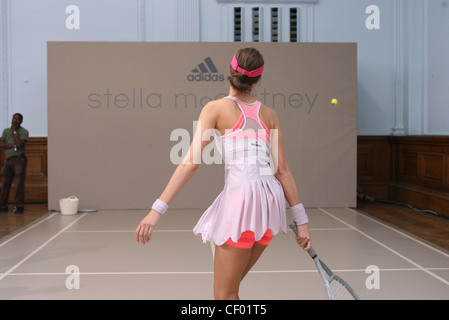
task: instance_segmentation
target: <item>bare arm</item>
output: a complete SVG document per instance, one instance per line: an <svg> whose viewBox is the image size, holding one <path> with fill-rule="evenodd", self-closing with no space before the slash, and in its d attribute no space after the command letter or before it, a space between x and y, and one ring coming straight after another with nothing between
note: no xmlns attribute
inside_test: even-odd
<svg viewBox="0 0 449 320"><path fill-rule="evenodd" d="M275 175L281 184L283 188L286 199L290 206L292 207L301 203L301 201L297 187L297 185L292 174L285 158L285 154L282 133L277 115L274 113L274 131L275 133L272 137L272 153L276 171ZM307 251L311 246L311 238L308 226L308 224L298 226L298 235L296 239L299 245Z"/></svg>
<svg viewBox="0 0 449 320"><path fill-rule="evenodd" d="M293 206L301 203L299 194L296 183L285 158L285 153L284 148L282 131L281 131L278 118L275 115L274 128L274 133L272 137L272 153L275 166L276 170L275 176L280 182L283 188L286 199L290 206Z"/></svg>
<svg viewBox="0 0 449 320"><path fill-rule="evenodd" d="M20 144L11 144L7 143L5 138L1 138L0 141L0 147L6 150L7 149L12 149L17 148L17 149L21 148L24 144L24 143L22 144L18 138L14 134L15 139L19 140ZM15 142L17 142L16 140Z"/></svg>
<svg viewBox="0 0 449 320"><path fill-rule="evenodd" d="M193 176L197 170L201 161L202 153L205 147L209 144L209 140L203 141L204 131L215 128L217 117L213 104L210 103L203 108L198 120L198 126L187 155L177 167L165 188L159 198L161 200L167 204L171 203L187 183ZM148 214L140 223L136 230L135 234L136 242L140 241L144 244L151 239L152 232L155 226L162 216L161 214L154 210L150 210Z"/></svg>
<svg viewBox="0 0 449 320"><path fill-rule="evenodd" d="M19 138L17 133L15 134L13 134L14 142L13 148L21 149L25 147L26 141L26 140ZM13 132L15 132L17 131L17 127L13 125L11 128Z"/></svg>
<svg viewBox="0 0 449 320"><path fill-rule="evenodd" d="M14 142L14 144L10 144L6 143L6 139L2 137L1 139L0 137L0 147L6 149L15 149L13 148L21 149L25 147L26 141L26 140L19 138L17 134L13 134ZM17 126L13 125L12 124L11 129L14 133L15 132L18 130Z"/></svg>

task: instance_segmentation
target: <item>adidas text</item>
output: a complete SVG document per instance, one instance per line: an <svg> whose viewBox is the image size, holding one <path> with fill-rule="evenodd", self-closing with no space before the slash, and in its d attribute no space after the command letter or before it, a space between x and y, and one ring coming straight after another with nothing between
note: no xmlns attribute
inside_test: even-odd
<svg viewBox="0 0 449 320"><path fill-rule="evenodd" d="M221 82L225 80L225 79L224 75L220 74L204 73L198 73L196 74L190 74L187 76L187 80L191 82L195 81L202 82L202 81L207 82L213 81L214 82Z"/></svg>

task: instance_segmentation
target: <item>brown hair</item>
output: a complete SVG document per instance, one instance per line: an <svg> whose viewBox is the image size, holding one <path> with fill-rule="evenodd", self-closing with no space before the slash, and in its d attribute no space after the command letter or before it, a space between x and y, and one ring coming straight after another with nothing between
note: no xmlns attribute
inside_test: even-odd
<svg viewBox="0 0 449 320"><path fill-rule="evenodd" d="M253 48L245 48L237 51L236 56L239 67L245 70L250 71L257 69L263 66L264 62L263 58L259 51ZM255 77L249 77L240 73L236 71L230 65L230 75L228 76L228 80L231 86L236 89L242 91L250 91L254 85L260 80L261 76Z"/></svg>

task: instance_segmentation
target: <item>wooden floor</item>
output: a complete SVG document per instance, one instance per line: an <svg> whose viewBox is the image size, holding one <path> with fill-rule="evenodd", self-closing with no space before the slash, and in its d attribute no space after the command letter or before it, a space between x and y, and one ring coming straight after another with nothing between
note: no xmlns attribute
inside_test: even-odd
<svg viewBox="0 0 449 320"><path fill-rule="evenodd" d="M449 251L449 220L426 213L416 211L408 208L371 202L358 202L357 209L366 214L416 236ZM0 239L22 228L36 220L48 214L48 208L46 203L40 204L27 204L23 214L14 214L11 208L9 213L0 213Z"/></svg>
<svg viewBox="0 0 449 320"><path fill-rule="evenodd" d="M0 212L0 239L22 228L36 220L48 214L48 205L45 203L41 203L39 204L26 204L25 208L25 212L22 214L15 214L12 212L14 205L9 205L9 212Z"/></svg>
<svg viewBox="0 0 449 320"><path fill-rule="evenodd" d="M363 212L384 222L400 229L447 250L449 250L449 219L436 216L432 214L418 211L400 206L376 203L377 202L367 202L359 201L357 207L358 211Z"/></svg>

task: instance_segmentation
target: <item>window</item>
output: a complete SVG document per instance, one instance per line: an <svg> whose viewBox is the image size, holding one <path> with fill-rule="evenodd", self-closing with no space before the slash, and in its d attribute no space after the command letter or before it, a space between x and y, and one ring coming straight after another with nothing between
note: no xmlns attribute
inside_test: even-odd
<svg viewBox="0 0 449 320"><path fill-rule="evenodd" d="M297 42L298 40L298 9L296 8L290 8L289 13L289 19L290 29L289 27L290 32L289 34L290 42Z"/></svg>
<svg viewBox="0 0 449 320"><path fill-rule="evenodd" d="M313 41L313 5L294 6L285 4L281 4L274 6L272 4L267 6L257 5L237 5L228 7L223 4L224 16L232 9L233 14L230 23L233 27L232 33L233 35L233 41L238 42L242 41L263 42L290 42ZM228 31L222 31L225 36L224 41L230 41Z"/></svg>
<svg viewBox="0 0 449 320"><path fill-rule="evenodd" d="M278 42L279 40L279 8L275 7L271 8L271 29L270 27L271 35L271 42Z"/></svg>
<svg viewBox="0 0 449 320"><path fill-rule="evenodd" d="M240 7L235 7L234 10L234 40L235 42L239 42L242 41L242 8Z"/></svg>
<svg viewBox="0 0 449 320"><path fill-rule="evenodd" d="M259 39L260 32L259 34L260 26L260 17L259 13L260 9L259 7L253 7L252 10L252 41L255 42L259 42L260 38Z"/></svg>

